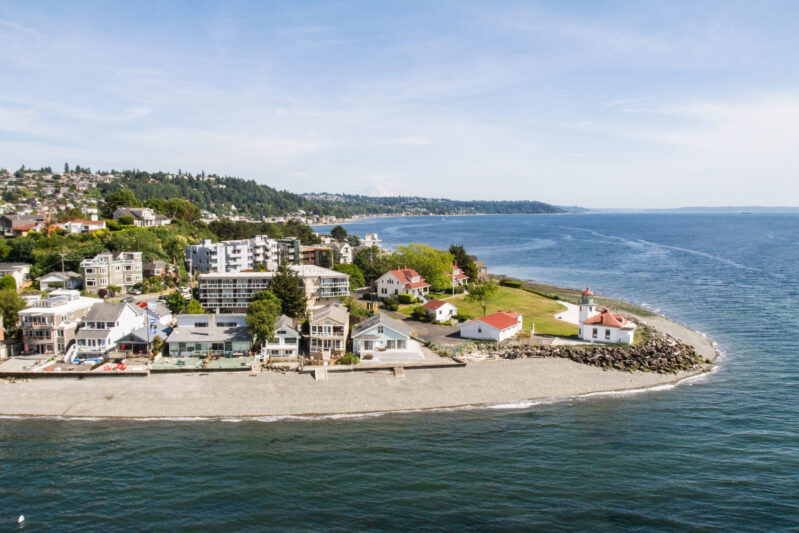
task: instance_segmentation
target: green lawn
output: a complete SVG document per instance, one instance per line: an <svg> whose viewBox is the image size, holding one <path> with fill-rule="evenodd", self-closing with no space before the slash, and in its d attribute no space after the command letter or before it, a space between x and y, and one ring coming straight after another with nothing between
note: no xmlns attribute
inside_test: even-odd
<svg viewBox="0 0 799 533"><path fill-rule="evenodd" d="M535 334L570 336L578 334L578 326L555 319L554 315L565 310L564 306L553 300L524 290L500 286L498 290L497 296L488 306L487 315L501 310L517 312L523 314L523 331L529 332L531 323L535 323ZM459 311L464 312L473 317L482 316L482 309L477 303L466 301L463 295L459 295L449 301L458 307Z"/></svg>

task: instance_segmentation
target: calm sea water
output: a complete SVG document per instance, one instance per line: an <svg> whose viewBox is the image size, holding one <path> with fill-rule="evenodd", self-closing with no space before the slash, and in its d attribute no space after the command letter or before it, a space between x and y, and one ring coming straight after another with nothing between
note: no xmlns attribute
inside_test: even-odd
<svg viewBox="0 0 799 533"><path fill-rule="evenodd" d="M799 215L567 215L376 219L346 225L354 233L378 232L388 245L422 242L441 247L460 242L487 263L491 271L574 287L592 286L597 292L645 303L708 334L726 354L720 369L708 378L680 386L631 395L594 397L515 408L461 410L336 419L275 421L77 421L0 419L0 530L15 530L17 515L26 514L25 531L242 531L319 529L343 531L397 529L448 530L735 530L770 531L799 529L799 354L797 349L799 300Z"/></svg>

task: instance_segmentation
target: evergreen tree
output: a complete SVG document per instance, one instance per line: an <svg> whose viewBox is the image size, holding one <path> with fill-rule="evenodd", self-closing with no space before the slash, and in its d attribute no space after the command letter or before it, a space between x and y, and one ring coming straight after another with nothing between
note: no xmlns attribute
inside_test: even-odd
<svg viewBox="0 0 799 533"><path fill-rule="evenodd" d="M270 291L281 301L282 309L282 313L290 317L295 318L303 316L306 310L306 296L304 284L297 273L289 267L285 260L280 266L270 285Z"/></svg>

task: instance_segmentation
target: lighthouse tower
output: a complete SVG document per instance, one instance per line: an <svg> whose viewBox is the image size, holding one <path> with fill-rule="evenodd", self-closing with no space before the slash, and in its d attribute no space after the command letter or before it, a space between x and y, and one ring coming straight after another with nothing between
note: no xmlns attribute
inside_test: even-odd
<svg viewBox="0 0 799 533"><path fill-rule="evenodd" d="M582 293L579 311L579 320L580 324L596 314L596 308L593 299L594 293L587 287L585 291Z"/></svg>

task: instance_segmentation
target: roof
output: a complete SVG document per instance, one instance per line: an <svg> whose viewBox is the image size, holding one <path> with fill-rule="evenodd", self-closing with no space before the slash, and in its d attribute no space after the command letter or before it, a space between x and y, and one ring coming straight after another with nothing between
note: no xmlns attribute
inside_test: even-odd
<svg viewBox="0 0 799 533"><path fill-rule="evenodd" d="M504 312L500 311L490 315L474 319L474 321L479 321L484 323L499 330L503 330L519 324L521 316L520 314L513 312Z"/></svg>
<svg viewBox="0 0 799 533"><path fill-rule="evenodd" d="M35 279L40 281L45 278L53 276L59 279L64 280L74 278L82 278L82 276L76 272L70 271L60 272L54 271L46 274Z"/></svg>
<svg viewBox="0 0 799 533"><path fill-rule="evenodd" d="M438 309L448 303L440 300L431 300L424 304L425 308L433 311Z"/></svg>
<svg viewBox="0 0 799 533"><path fill-rule="evenodd" d="M353 338L377 325L383 325L397 332L410 337L411 330L409 327L400 321L390 317L382 313L378 313L354 326L352 333Z"/></svg>
<svg viewBox="0 0 799 533"><path fill-rule="evenodd" d="M173 330L173 328L164 326L157 327L157 330L155 334L150 334L148 326L144 326L126 335L117 341L117 344L122 344L128 342L145 342L149 341L152 342L156 336L160 337L162 340L166 339Z"/></svg>
<svg viewBox="0 0 799 533"><path fill-rule="evenodd" d="M591 288L587 287L586 287L585 291L582 292L583 295L592 296L595 294L589 289Z"/></svg>
<svg viewBox="0 0 799 533"><path fill-rule="evenodd" d="M424 279L420 274L413 269L405 268L399 269L391 270L387 273L392 275L402 283L406 285L410 283L410 279L417 277Z"/></svg>
<svg viewBox="0 0 799 533"><path fill-rule="evenodd" d="M251 341L252 337L245 326L229 327L217 327L212 325L207 328L198 328L186 326L174 328L167 339L167 343L182 342L198 342L196 343L246 341Z"/></svg>
<svg viewBox="0 0 799 533"><path fill-rule="evenodd" d="M99 302L92 307L84 319L85 322L107 322L116 321L122 314L126 307L130 307L135 313L140 314L144 312L144 310L140 308L132 306L126 303L119 303Z"/></svg>
<svg viewBox="0 0 799 533"><path fill-rule="evenodd" d="M314 310L311 320L311 322L317 322L329 318L343 324L347 323L349 319L349 313L346 307L339 304L330 304Z"/></svg>
<svg viewBox="0 0 799 533"><path fill-rule="evenodd" d="M285 315L280 315L275 321L273 328L276 331L280 329L290 329L297 333L299 332L295 324L295 320Z"/></svg>
<svg viewBox="0 0 799 533"><path fill-rule="evenodd" d="M610 312L608 308L603 308L603 310L598 314L585 320L582 324L587 325L599 325L607 327L613 327L625 329L631 329L636 327L634 323L628 321L621 315L615 315Z"/></svg>
<svg viewBox="0 0 799 533"><path fill-rule="evenodd" d="M111 329L87 329L85 328L78 331L75 338L82 339L98 339L107 338L111 333Z"/></svg>
<svg viewBox="0 0 799 533"><path fill-rule="evenodd" d="M406 283L405 282L404 288L409 289L414 289L418 288L427 287L431 285L425 281L418 281L420 282Z"/></svg>
<svg viewBox="0 0 799 533"><path fill-rule="evenodd" d="M40 225L37 223L28 223L30 224L25 224L12 227L11 230L16 231L26 231L31 230L38 227Z"/></svg>

